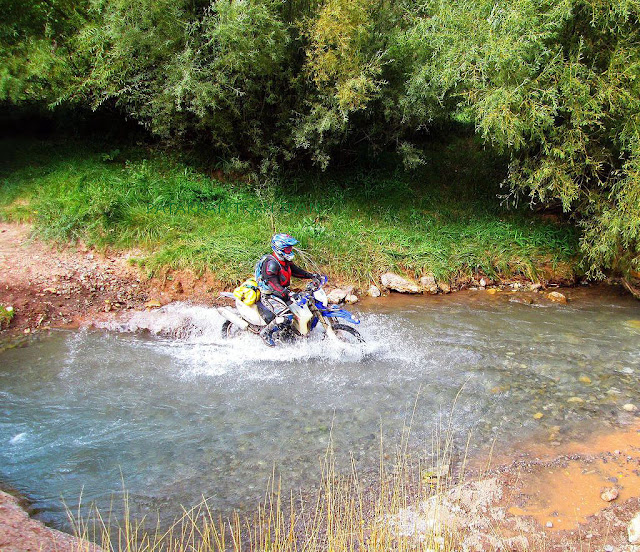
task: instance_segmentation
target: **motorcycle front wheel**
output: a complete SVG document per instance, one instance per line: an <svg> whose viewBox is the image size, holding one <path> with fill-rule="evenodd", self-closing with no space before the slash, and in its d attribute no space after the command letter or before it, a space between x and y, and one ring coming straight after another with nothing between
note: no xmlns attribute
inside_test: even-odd
<svg viewBox="0 0 640 552"><path fill-rule="evenodd" d="M341 341L348 343L364 343L365 341L356 329L352 327L345 324L335 323L332 327L335 334Z"/></svg>

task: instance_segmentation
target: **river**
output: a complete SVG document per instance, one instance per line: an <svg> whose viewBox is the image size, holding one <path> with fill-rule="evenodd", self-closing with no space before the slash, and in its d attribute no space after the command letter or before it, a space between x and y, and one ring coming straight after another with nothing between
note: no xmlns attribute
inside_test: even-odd
<svg viewBox="0 0 640 552"><path fill-rule="evenodd" d="M394 297L354 305L366 344L351 349L320 339L269 350L254 335L226 341L220 337L221 319L214 309L177 303L99 329L57 330L34 340L28 347L0 352L0 480L31 498L37 518L59 528L68 528L63 501L75 509L80 495L84 504L95 502L101 510L120 509L123 485L127 489L136 516L160 511L165 522L206 497L217 512L251 511L264 493L272 473L282 477L283 489L311 488L319 479L321 462L331 439L340 466L347 466L352 456L360 470L376 470L381 440L391 451L410 425L409 450L429 456L434 435L450 422L456 448L465 450L469 434L470 454L481 453L495 441L497 449L534 436L556 442L623 424L636 415L621 408L628 403L640 404L640 303L608 287L569 290L570 304L558 305L531 294L538 305L509 302L516 294L473 291L437 297Z"/></svg>

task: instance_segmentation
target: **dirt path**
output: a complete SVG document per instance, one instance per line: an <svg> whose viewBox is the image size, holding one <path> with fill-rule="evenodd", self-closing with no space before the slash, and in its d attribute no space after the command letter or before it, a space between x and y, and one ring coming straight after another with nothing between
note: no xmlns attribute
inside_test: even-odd
<svg viewBox="0 0 640 552"><path fill-rule="evenodd" d="M30 332L54 326L74 326L99 313L142 308L149 297L150 287L140 276L139 271L129 263L130 254L99 255L82 246L59 249L31 238L31 226L0 223L0 305L13 307L14 317L10 325L11 332Z"/></svg>

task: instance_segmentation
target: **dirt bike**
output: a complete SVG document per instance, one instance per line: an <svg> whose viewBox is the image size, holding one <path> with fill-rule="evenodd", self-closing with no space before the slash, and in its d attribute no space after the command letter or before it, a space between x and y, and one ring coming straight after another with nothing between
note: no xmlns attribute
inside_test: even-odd
<svg viewBox="0 0 640 552"><path fill-rule="evenodd" d="M361 323L350 312L335 305L329 306L327 296L322 286L328 281L324 277L311 281L302 292L291 294L289 303L271 295L263 294L261 301L267 304L277 316L277 326L271 334L274 341L284 343L291 342L299 338L307 338L317 327L322 326L326 336L348 343L363 343L364 340L358 331L350 325L338 322L342 319L352 324ZM228 307L221 307L217 310L225 320L222 327L222 338L231 338L246 331L258 334L266 324L261 315L257 305L247 305L232 294L224 292L221 297L235 299L235 310Z"/></svg>

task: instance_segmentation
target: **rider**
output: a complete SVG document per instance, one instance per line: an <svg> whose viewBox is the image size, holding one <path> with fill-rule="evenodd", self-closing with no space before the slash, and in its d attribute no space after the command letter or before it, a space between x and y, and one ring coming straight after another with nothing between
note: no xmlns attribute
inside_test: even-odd
<svg viewBox="0 0 640 552"><path fill-rule="evenodd" d="M290 293L289 288L291 276L306 279L311 279L317 276L302 269L293 263L294 256L293 247L300 242L286 233L279 233L272 236L271 245L273 252L262 257L256 266L256 277L261 293L261 297L272 295L290 304ZM257 305L262 316L267 324L259 334L268 346L275 346L272 336L273 332L278 328L277 318L268 301L264 303L261 298Z"/></svg>

